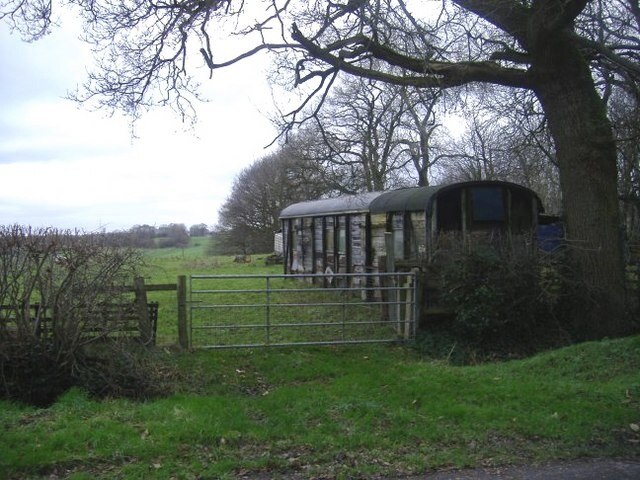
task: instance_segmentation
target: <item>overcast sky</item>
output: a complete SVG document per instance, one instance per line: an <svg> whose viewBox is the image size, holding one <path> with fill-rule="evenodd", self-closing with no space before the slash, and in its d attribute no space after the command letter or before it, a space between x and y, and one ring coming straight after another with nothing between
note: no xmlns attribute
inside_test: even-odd
<svg viewBox="0 0 640 480"><path fill-rule="evenodd" d="M268 152L263 148L272 141L276 131L267 119L272 96L262 68L254 62L215 72L214 78L209 80L208 72L202 71L202 92L212 102L198 106L199 124L190 132L171 111L155 110L135 125L137 139L132 139L127 119L84 110L63 97L82 82L90 61L86 47L79 41L77 28L68 22L44 39L34 43L25 43L4 24L0 24L0 54L3 61L0 79L0 225L21 224L39 227L78 228L86 231L127 229L136 224L157 225L175 223L212 225L216 223L218 209L230 192L234 177L245 167Z"/></svg>

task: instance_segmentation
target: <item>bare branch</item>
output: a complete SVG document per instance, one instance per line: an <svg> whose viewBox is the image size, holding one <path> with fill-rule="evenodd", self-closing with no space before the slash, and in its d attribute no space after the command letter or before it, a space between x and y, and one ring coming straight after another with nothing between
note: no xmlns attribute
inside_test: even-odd
<svg viewBox="0 0 640 480"><path fill-rule="evenodd" d="M620 55L616 54L612 49L603 44L575 34L571 35L575 41L584 47L597 53L621 68L627 71L639 80L640 80L640 66L637 62L629 60Z"/></svg>
<svg viewBox="0 0 640 480"><path fill-rule="evenodd" d="M408 57L400 54L389 48L361 38L358 43L367 45L367 51L376 58L383 61L392 66L401 67L421 75L410 75L388 73L378 69L361 67L353 63L348 62L328 49L322 48L305 37L294 23L292 30L292 38L298 42L313 58L318 59L336 68L359 77L382 81L390 84L426 88L430 87L445 88L461 85L472 82L484 82L524 88L530 88L532 84L527 71L516 69L504 68L492 62L435 62Z"/></svg>

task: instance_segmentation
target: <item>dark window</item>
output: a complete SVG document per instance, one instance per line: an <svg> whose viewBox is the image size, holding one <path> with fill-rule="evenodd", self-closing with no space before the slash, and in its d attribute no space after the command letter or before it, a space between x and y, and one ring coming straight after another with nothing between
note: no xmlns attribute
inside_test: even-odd
<svg viewBox="0 0 640 480"><path fill-rule="evenodd" d="M535 201L533 197L524 191L520 191L513 189L511 195L511 231L514 233L521 233L530 231L534 228L533 207L532 202Z"/></svg>
<svg viewBox="0 0 640 480"><path fill-rule="evenodd" d="M476 222L504 222L505 218L505 208L503 196L503 189L500 187L476 187L471 189L472 220Z"/></svg>
<svg viewBox="0 0 640 480"><path fill-rule="evenodd" d="M459 231L462 229L461 212L461 196L459 188L446 192L438 196L436 209L437 213L437 223L439 231Z"/></svg>

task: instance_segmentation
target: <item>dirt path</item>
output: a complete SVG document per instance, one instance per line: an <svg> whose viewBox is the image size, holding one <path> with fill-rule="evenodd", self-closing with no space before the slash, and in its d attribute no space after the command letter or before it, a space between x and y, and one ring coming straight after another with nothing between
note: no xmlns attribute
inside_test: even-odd
<svg viewBox="0 0 640 480"><path fill-rule="evenodd" d="M369 480L640 480L640 457L631 459L612 459L608 458L594 459L581 459L565 461L556 461L538 465L511 466L457 470L445 470L414 476L351 476L346 478ZM264 473L242 475L237 478L244 480L271 480L275 479L286 480L332 480L336 477L319 475L311 476L298 473L277 475Z"/></svg>
<svg viewBox="0 0 640 480"><path fill-rule="evenodd" d="M561 461L535 466L518 466L461 470L442 471L422 476L406 478L403 480L640 480L640 458L635 459L588 459L559 462Z"/></svg>

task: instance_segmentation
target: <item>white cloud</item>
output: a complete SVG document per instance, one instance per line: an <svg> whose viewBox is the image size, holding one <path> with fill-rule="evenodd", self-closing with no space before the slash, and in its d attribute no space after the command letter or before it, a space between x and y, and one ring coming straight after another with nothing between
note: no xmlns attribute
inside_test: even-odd
<svg viewBox="0 0 640 480"><path fill-rule="evenodd" d="M263 114L270 106L270 92L262 71L264 61L254 62L215 72L213 79L208 80L208 72L202 72L202 94L211 101L198 106L199 122L192 131L187 131L172 112L164 110L152 111L135 125L136 139L131 139L128 120L119 116L105 117L105 113L84 111L61 97L83 80L83 62L87 61L86 48L74 41L74 29L33 44L25 44L6 33L6 27L0 26L0 52L3 56L3 63L14 70L0 75L4 90L0 95L0 109L4 112L0 121L0 224L16 223L93 230L105 225L109 229L123 229L140 223L157 224L177 222L189 225L197 223L215 224L219 207L229 193L235 174L265 153L263 149L273 138L275 131Z"/></svg>

